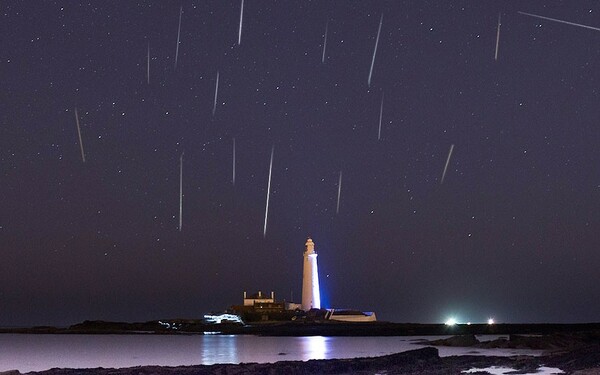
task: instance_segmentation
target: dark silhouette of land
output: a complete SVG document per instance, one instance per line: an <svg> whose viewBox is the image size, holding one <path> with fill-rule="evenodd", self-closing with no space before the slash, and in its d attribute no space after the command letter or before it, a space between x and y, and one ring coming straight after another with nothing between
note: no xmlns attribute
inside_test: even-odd
<svg viewBox="0 0 600 375"><path fill-rule="evenodd" d="M65 328L46 326L42 326L26 328L0 328L0 333L55 334L196 334L208 333L261 335L270 336L406 336L439 335L526 334L533 334L544 335L564 332L565 333L600 331L600 323L572 324L460 324L452 326L441 324L432 324L377 322L353 323L330 321L314 321L302 320L282 322L269 322L246 324L233 323L209 324L203 320L189 319L166 319L135 323L101 321L86 321Z"/></svg>

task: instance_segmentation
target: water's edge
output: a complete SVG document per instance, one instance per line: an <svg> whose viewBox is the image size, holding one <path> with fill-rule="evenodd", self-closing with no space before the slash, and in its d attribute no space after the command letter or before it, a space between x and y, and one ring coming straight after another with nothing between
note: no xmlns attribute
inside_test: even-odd
<svg viewBox="0 0 600 375"><path fill-rule="evenodd" d="M332 337L318 336L296 337L273 337L242 335L74 335L61 334L57 335L5 334L0 336L0 371L16 369L22 372L41 371L53 368L122 368L138 366L182 366L249 363L274 363L280 361L304 361L318 359L346 359L364 357L375 357L409 351L425 347L427 340L448 338L450 336L350 337ZM439 347L438 353L443 357L460 355L497 356L528 355L537 356L542 355L542 350L490 349L455 347ZM479 336L481 341L497 338L497 336Z"/></svg>

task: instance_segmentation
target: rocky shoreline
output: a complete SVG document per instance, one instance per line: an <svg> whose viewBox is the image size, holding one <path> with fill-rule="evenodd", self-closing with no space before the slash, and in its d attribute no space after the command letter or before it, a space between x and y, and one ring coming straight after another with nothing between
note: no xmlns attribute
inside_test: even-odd
<svg viewBox="0 0 600 375"><path fill-rule="evenodd" d="M83 369L52 369L45 371L27 373L31 375L92 375L167 375L180 374L189 375L284 374L288 375L303 374L458 374L471 369L484 369L492 366L512 368L517 371L513 374L534 373L543 366L557 368L568 374L586 375L600 374L600 331L567 334L563 333L541 336L527 336L511 335L508 339L502 338L487 342L479 342L473 335L457 336L446 339L426 342L431 345L482 348L511 348L548 350L546 355L536 357L520 355L510 357L478 356L472 355L440 357L438 349L432 346L396 354L370 358L338 359L299 361L284 361L264 364L251 363L184 366L173 367L145 366L113 369L105 368ZM9 371L0 375L19 375L19 371Z"/></svg>
<svg viewBox="0 0 600 375"><path fill-rule="evenodd" d="M516 369L516 373L534 373L542 366L559 368L567 374L587 375L600 374L600 345L565 353L556 353L538 357L525 356L507 357L466 356L440 357L436 348L429 347L401 353L372 358L339 359L299 361L283 361L270 364L245 363L236 365L232 364L167 367L155 366L145 366L115 369L100 368L88 369L52 369L40 372L30 372L29 375L93 375L172 375L176 374L191 375L284 374L288 375L303 374L428 374L436 375L449 374L459 374L472 368L505 367ZM3 372L0 375L20 375L18 371Z"/></svg>
<svg viewBox="0 0 600 375"><path fill-rule="evenodd" d="M61 369L56 368L45 371L27 373L33 375L65 375L84 374L114 375L229 374L395 374L457 374L475 368L480 369L496 366L515 369L519 373L534 373L542 366L558 368L568 374L600 374L600 324L571 324L472 325L449 326L430 324L404 324L381 322L373 324L362 324L305 322L244 325L206 325L196 321L170 320L170 326L178 329L166 329L164 321L140 323L122 323L95 321L87 321L67 328L37 327L26 329L0 330L5 333L90 334L198 334L218 331L223 334L248 334L274 336L383 336L424 335L453 335L446 339L419 341L418 345L429 345L424 348L380 357L299 361L284 361L273 363L252 363L205 365L170 367L148 366L125 368ZM538 357L530 356L497 357L472 355L440 357L436 346L467 347L477 350L499 348L544 350L546 354ZM491 341L481 342L477 339L476 334L508 335ZM19 371L9 371L0 375L19 375Z"/></svg>

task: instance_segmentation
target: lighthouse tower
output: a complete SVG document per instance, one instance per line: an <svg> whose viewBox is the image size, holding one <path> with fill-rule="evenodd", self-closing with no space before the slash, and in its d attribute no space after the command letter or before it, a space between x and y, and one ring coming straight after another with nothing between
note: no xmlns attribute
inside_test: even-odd
<svg viewBox="0 0 600 375"><path fill-rule="evenodd" d="M317 254L314 249L315 245L311 238L308 238L305 245L304 256L303 273L302 296L302 309L306 311L310 310L312 308L320 309L320 294L317 263Z"/></svg>

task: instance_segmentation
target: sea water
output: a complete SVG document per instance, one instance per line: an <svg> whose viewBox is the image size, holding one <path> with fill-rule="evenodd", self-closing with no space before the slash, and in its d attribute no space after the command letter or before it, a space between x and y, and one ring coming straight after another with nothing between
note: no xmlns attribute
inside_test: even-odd
<svg viewBox="0 0 600 375"><path fill-rule="evenodd" d="M15 369L22 372L41 371L56 367L63 368L116 368L149 365L172 366L229 363L271 363L279 361L343 358L372 357L396 353L425 347L423 340L432 340L450 337L446 336L345 337L325 337L321 336L301 337L269 337L245 335L154 335L148 334L128 335L16 334L0 334L0 371ZM484 355L507 356L519 354L532 355L541 355L543 351L535 350L460 348L438 347L441 356L458 355ZM482 341L492 337L477 336Z"/></svg>

